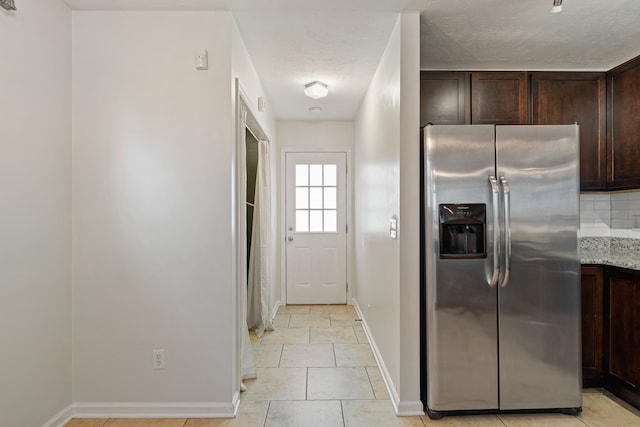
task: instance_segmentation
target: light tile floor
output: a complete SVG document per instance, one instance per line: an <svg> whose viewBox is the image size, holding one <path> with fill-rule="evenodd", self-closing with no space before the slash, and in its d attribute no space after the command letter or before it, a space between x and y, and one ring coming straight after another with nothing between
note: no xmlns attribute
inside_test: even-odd
<svg viewBox="0 0 640 427"><path fill-rule="evenodd" d="M261 338L251 334L256 362L258 379L245 381L248 390L242 394L238 414L235 419L74 419L65 427L317 427L586 427L640 427L640 412L606 392L586 389L583 395L583 411L578 417L556 414L534 414L466 416L450 416L434 422L427 417L396 417L383 380L361 324L358 320L353 307L341 305L314 305L310 306L285 306L280 308L275 320L276 331L267 332Z"/></svg>

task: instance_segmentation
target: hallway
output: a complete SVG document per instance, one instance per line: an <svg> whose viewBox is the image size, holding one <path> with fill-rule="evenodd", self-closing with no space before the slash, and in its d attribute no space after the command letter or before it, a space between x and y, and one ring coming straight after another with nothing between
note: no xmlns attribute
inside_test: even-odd
<svg viewBox="0 0 640 427"><path fill-rule="evenodd" d="M451 416L433 422L426 417L396 417L383 380L360 321L352 306L341 305L281 306L275 319L276 331L267 331L261 339L252 333L251 338L256 362L258 379L246 381L247 391L242 393L239 410L236 419L75 419L65 427L429 427L640 427L640 412L616 398L592 388L583 392L583 413L576 417L559 414L510 414L471 416Z"/></svg>

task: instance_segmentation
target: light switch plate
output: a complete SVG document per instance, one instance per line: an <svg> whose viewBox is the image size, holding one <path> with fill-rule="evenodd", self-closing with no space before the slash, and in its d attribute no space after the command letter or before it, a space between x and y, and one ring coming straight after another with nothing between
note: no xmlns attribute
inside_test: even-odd
<svg viewBox="0 0 640 427"><path fill-rule="evenodd" d="M195 55L195 69L198 70L208 70L208 53L205 49L204 51Z"/></svg>
<svg viewBox="0 0 640 427"><path fill-rule="evenodd" d="M396 217L392 217L390 220L389 236L393 239L397 239L397 219Z"/></svg>

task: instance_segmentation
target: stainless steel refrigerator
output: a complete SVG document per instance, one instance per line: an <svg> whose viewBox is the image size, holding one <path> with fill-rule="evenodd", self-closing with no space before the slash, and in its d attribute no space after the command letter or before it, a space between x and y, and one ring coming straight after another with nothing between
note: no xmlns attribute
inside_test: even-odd
<svg viewBox="0 0 640 427"><path fill-rule="evenodd" d="M424 162L425 268L423 332L426 336L425 409L433 419L453 411L559 410L568 414L581 411L581 353L580 270L577 232L579 224L579 153L577 125L545 126L505 126L483 125L449 126L431 125L424 128Z"/></svg>

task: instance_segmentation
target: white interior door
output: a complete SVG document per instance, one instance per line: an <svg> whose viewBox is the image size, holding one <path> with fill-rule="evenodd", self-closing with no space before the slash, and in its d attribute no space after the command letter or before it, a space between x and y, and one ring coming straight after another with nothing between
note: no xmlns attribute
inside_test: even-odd
<svg viewBox="0 0 640 427"><path fill-rule="evenodd" d="M287 304L346 304L347 283L346 252L347 235L346 194L346 153L285 153L286 171L285 181L286 193L286 300Z"/></svg>

